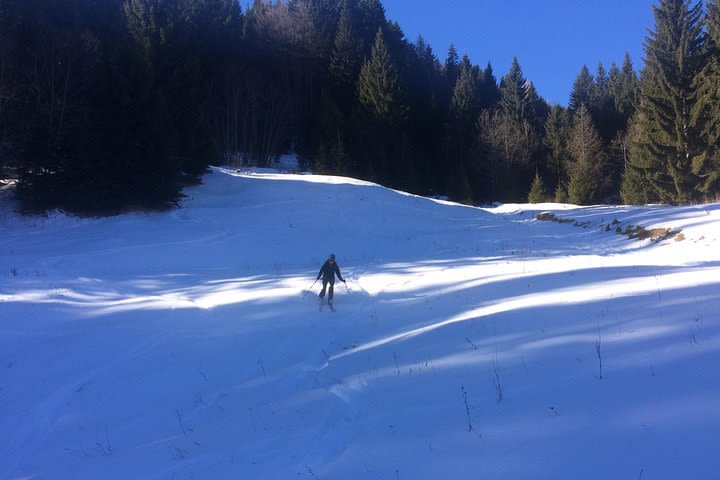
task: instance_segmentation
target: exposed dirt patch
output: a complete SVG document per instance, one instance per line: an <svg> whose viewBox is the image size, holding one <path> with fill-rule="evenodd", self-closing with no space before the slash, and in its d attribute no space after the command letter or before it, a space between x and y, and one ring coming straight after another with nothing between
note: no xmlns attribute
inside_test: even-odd
<svg viewBox="0 0 720 480"><path fill-rule="evenodd" d="M646 240L650 240L654 242L658 242L675 237L681 232L678 230L674 231L669 228L661 228L647 229L641 226L627 226L622 233L631 239Z"/></svg>
<svg viewBox="0 0 720 480"><path fill-rule="evenodd" d="M538 220L543 221L549 221L559 223L572 223L576 221L573 219L563 219L559 218L550 212L544 212L539 214L534 217Z"/></svg>
<svg viewBox="0 0 720 480"><path fill-rule="evenodd" d="M683 241L685 237L680 230L673 230L669 228L658 228L646 229L645 227L632 225L629 224L622 227L622 222L615 219L610 223L600 225L600 229L607 232L611 231L613 226L616 233L627 236L628 238L640 241L645 240L649 240L657 243L674 237L676 241ZM535 220L546 221L564 224L571 223L577 227L587 228L592 225L590 221L579 222L574 219L566 218L560 218L550 212L544 212L535 216Z"/></svg>

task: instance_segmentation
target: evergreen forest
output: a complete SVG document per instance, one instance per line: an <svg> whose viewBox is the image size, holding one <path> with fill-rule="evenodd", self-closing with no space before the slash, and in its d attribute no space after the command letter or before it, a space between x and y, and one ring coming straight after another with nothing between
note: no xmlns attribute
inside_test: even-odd
<svg viewBox="0 0 720 480"><path fill-rule="evenodd" d="M558 201L584 205L604 202L684 204L717 200L720 193L720 5L717 0L657 0L654 6L654 23L645 40L643 69L638 70L628 54L616 63L580 65L566 106L546 102L523 72L521 59L513 58L510 70L500 77L490 64L478 65L453 44L437 53L422 37L407 40L400 25L388 18L380 0L257 0L243 7L235 0L0 0L0 178L17 181L16 194L23 212L41 212L57 208L81 214L103 214L139 208L164 208L178 201L182 186L198 181L210 164L271 166L281 154L296 153L303 168L322 173L353 176L417 194L441 196L473 205L496 201Z"/></svg>

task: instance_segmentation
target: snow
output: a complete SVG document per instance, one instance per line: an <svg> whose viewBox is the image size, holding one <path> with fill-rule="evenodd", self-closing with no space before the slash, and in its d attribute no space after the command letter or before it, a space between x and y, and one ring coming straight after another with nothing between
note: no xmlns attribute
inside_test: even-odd
<svg viewBox="0 0 720 480"><path fill-rule="evenodd" d="M502 205L480 209L414 196L349 178L216 169L190 190L180 209L162 213L138 213L106 218L74 218L56 212L45 218L17 217L4 202L0 222L0 479L191 479L195 478L332 479L520 478L525 479L644 479L714 478L720 468L720 247L720 203L685 207L645 206ZM318 310L317 285L305 296L328 253L334 252L349 287L336 283L336 312ZM615 232L619 225L681 230L683 235L658 242L632 240ZM573 223L536 221L542 211Z"/></svg>

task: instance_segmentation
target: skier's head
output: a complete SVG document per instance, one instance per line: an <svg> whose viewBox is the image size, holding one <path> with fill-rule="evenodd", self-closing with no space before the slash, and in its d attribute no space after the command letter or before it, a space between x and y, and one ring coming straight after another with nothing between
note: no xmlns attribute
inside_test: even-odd
<svg viewBox="0 0 720 480"><path fill-rule="evenodd" d="M330 261L334 263L335 261L335 254L330 254L329 257L329 261Z"/></svg>

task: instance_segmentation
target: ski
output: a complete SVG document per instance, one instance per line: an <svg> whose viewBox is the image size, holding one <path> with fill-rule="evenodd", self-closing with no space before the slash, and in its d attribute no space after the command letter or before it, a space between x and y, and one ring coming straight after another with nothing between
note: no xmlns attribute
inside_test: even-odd
<svg viewBox="0 0 720 480"><path fill-rule="evenodd" d="M321 299L319 303L319 311L322 312L324 311L324 306L327 304L332 312L334 312L336 311L333 303L329 301L327 302L323 299Z"/></svg>

